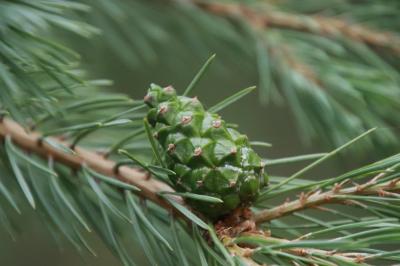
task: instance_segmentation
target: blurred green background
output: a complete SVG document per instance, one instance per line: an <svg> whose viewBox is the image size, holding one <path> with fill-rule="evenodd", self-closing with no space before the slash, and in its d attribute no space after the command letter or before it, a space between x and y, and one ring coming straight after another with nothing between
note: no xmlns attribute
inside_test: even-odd
<svg viewBox="0 0 400 266"><path fill-rule="evenodd" d="M137 99L141 99L150 83L154 82L163 85L173 85L177 90L182 92L189 83L203 63L211 54L216 53L217 57L214 63L192 94L197 96L206 105L210 106L241 89L258 83L258 77L255 56L250 50L246 53L237 50L235 43L230 45L217 39L208 41L216 36L209 37L206 32L196 35L196 28L192 29L198 39L187 43L179 28L172 26L166 28L168 36L176 43L168 45L179 46L179 50L167 55L160 43L154 43L155 51L153 60L130 64L105 45L106 39L112 37L107 31L91 40L57 32L56 35L75 48L82 56L83 65L92 78L105 78L113 80L115 84L108 89L126 93ZM37 217L35 212L25 205L22 217L13 216L14 220L18 220L18 226L20 233L14 243L5 232L0 231L0 251L1 265L61 265L119 265L119 263L96 237L92 236L91 243L99 256L95 258L88 256L82 258L63 240L64 248L60 251L51 234L46 230L46 226ZM260 105L259 92L247 96L232 106L223 110L221 114L228 121L240 125L240 130L248 135L250 139L269 142L274 146L270 148L259 148L258 151L266 158L277 158L317 152L325 152L330 150L317 143L303 145L295 125L294 117L287 106L278 106L273 104L265 105ZM352 156L350 161L341 157L331 160L309 174L306 178L320 178L329 177L373 159L374 155L365 153L357 157ZM285 167L272 167L266 171L278 175L289 175L305 164L293 164ZM177 19L171 15L171 17L165 16L163 23L176 24ZM241 45L250 45L244 32ZM202 53L194 52L198 48L194 45L197 41L202 48ZM184 24L185 18L180 18L179 22ZM319 139L323 140L325 136L321 135Z"/></svg>

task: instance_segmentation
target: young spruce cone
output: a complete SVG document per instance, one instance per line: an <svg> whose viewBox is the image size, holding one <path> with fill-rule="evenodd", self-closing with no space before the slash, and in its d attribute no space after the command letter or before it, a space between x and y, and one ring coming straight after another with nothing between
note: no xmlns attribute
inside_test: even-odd
<svg viewBox="0 0 400 266"><path fill-rule="evenodd" d="M218 114L207 112L197 98L191 98L183 96L177 96L175 89L170 86L165 88L152 84L144 99L147 105L151 108L148 113L147 118L154 131L154 135L165 152L165 160L169 169L173 170L177 175L169 177L178 192L187 192L215 197L221 199L224 203L212 203L191 199L187 199L188 204L205 215L213 219L230 212L240 206L247 206L256 199L261 188L267 184L269 178L264 174L262 160L249 145L248 138L226 124Z"/></svg>

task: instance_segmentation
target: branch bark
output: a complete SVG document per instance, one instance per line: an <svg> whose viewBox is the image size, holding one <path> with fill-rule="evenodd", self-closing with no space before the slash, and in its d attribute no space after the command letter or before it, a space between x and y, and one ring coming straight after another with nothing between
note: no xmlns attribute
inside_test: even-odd
<svg viewBox="0 0 400 266"><path fill-rule="evenodd" d="M233 4L207 3L200 1L192 1L195 5L208 12L213 14L236 18L240 18L247 22L252 26L256 28L264 28L271 27L289 29L306 32L315 33L331 37L344 36L363 43L376 47L383 47L391 50L400 55L400 37L390 32L376 31L367 27L357 24L352 24L347 21L342 19L319 16L303 16L275 11L259 11L240 4Z"/></svg>
<svg viewBox="0 0 400 266"><path fill-rule="evenodd" d="M361 253L355 252L356 253L333 251L335 250L326 250L314 248L284 248L279 250L279 252L289 253L297 256L304 257L333 258L337 261L340 261L350 263L356 263L362 265L370 265L364 263L367 258L369 254L365 253ZM233 239L229 237L224 237L222 240L227 249L234 255L242 258L248 265L255 266L260 265L253 261L251 257L258 251L257 247L254 247L250 245L244 245L236 244ZM296 240L290 240L277 238L262 234L263 233L245 233L241 235L244 236L253 237L261 239L267 243L274 244L283 244L296 242Z"/></svg>
<svg viewBox="0 0 400 266"><path fill-rule="evenodd" d="M372 180L362 185L341 189L340 185L335 186L332 190L322 193L318 191L308 195L304 194L301 194L299 199L290 202L286 202L274 208L261 211L255 214L255 219L256 223L260 223L276 219L307 208L311 208L326 204L332 203L345 204L349 202L349 199L345 199L347 195L371 195L384 196L400 192L400 179L396 179L382 183L376 184L377 180L385 175L385 172L373 178Z"/></svg>
<svg viewBox="0 0 400 266"><path fill-rule="evenodd" d="M0 139L4 139L8 135L14 143L24 150L41 156L47 158L51 156L54 160L67 166L74 170L78 170L85 165L97 172L106 176L112 177L133 185L141 189L138 193L145 198L150 200L169 210L174 211L173 207L167 202L157 195L159 192L166 191L173 192L173 189L164 183L153 178L149 178L148 174L137 169L126 166L121 166L115 171L116 162L107 159L93 152L77 146L74 148L75 154L69 154L53 147L41 140L41 135L37 132L29 132L19 124L12 120L4 117L0 122ZM59 140L54 138L50 139L68 147L68 143ZM178 203L183 204L182 198L176 196L172 196Z"/></svg>

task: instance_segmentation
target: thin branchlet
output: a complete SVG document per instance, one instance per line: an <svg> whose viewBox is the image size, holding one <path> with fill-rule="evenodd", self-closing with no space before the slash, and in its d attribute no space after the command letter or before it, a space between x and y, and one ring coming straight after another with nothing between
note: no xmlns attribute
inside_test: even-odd
<svg viewBox="0 0 400 266"><path fill-rule="evenodd" d="M395 179L380 183L378 183L379 180L386 176L390 169L377 175L367 182L363 184L351 186L343 189L342 184L335 184L330 191L322 192L318 190L300 194L299 199L292 201L287 201L282 204L271 209L268 209L261 211L254 216L257 223L260 223L276 219L290 214L299 211L309 208L314 208L321 205L334 203L339 204L349 204L349 202L354 202L345 196L354 195L374 195L382 197L391 196L400 196L400 179Z"/></svg>
<svg viewBox="0 0 400 266"><path fill-rule="evenodd" d="M233 256L237 256L251 265L260 265L253 261L251 257L262 250L262 246L243 244L240 243L240 237L254 238L260 241L263 241L272 245L289 244L295 244L297 240L290 240L273 237L260 232L243 233L239 238L221 237L224 244ZM315 258L328 258L333 261L340 261L350 263L358 263L362 265L367 265L361 263L364 263L368 257L369 253L355 252L341 252L334 250L327 250L315 248L300 248L295 247L291 248L283 248L275 251L295 255L300 257ZM274 250L270 250L271 254L274 254Z"/></svg>

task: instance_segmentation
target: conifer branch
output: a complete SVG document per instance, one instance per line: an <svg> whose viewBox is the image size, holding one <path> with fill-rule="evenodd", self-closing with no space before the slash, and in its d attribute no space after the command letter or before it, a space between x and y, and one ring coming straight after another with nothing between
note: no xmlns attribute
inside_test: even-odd
<svg viewBox="0 0 400 266"><path fill-rule="evenodd" d="M343 36L375 47L381 47L389 49L400 55L400 37L388 32L379 32L364 26L356 24L352 24L342 19L317 16L303 16L275 11L267 11L263 12L257 11L245 5L232 4L207 3L200 1L193 1L197 6L213 14L231 17L238 17L248 22L255 28L281 28L320 34L331 37Z"/></svg>
<svg viewBox="0 0 400 266"><path fill-rule="evenodd" d="M284 203L271 209L264 210L256 214L255 215L255 222L260 223L273 220L290 214L299 211L309 208L314 208L324 204L330 204L334 203L339 204L353 204L354 202L350 196L367 195L374 195L382 197L391 196L400 197L400 180L399 178L380 183L378 183L378 180L383 178L390 169L381 173L362 185L356 185L346 188L342 188L342 184L336 184L331 190L322 193L318 190L307 193L301 193L299 199Z"/></svg>
<svg viewBox="0 0 400 266"><path fill-rule="evenodd" d="M301 245L297 240L289 240L272 237L261 233L245 233L237 238L224 237L223 241L227 248L233 255L241 257L249 265L260 265L251 259L251 257L264 248L256 245L257 242L262 242L269 245L271 248L271 254L278 255L284 253L312 260L316 258L329 258L338 262L349 263L354 263L362 265L370 265L364 263L369 254L358 252L342 252L335 250L326 250L317 248L297 247L288 247L297 242ZM275 252L273 250L275 245L277 247L282 244L282 249L280 249Z"/></svg>
<svg viewBox="0 0 400 266"><path fill-rule="evenodd" d="M53 25L86 37L99 31L90 25L70 19L64 10L88 11L89 7L78 2L86 2L94 7L93 15L102 18L98 24L106 34L103 41L115 49L124 61L130 64L156 59L160 51L151 45L155 41L169 40L170 34L159 11L146 1L84 1L72 2L19 0L0 3L5 23L0 54L4 65L0 70L0 132L1 174L15 178L21 189L20 193L8 190L9 180L0 180L0 193L19 214L19 196L25 196L33 208L43 215L50 230L58 230L80 252L85 249L94 254L82 231L96 232L125 266L134 264L131 258L143 262L136 254L144 253L149 264L176 265L268 265L368 265L381 260L400 261L397 245L400 240L398 207L400 192L399 172L391 171L400 166L400 154L341 176L321 181L302 180L297 177L337 152L330 153L288 178L269 176L270 189L263 191L254 207L268 205L269 199L279 197L290 192L304 190L299 199L253 215L245 202L218 220L202 219L186 205L183 199L206 202L206 207L220 214L225 208L217 209L216 204L229 201L207 193L176 192L169 186L174 178L185 176L172 167L163 166L164 153L157 144L148 124L145 124L156 164L151 160L148 142L138 137L145 132L141 122L145 114L138 110L144 107L143 102L98 89L105 82L85 81L80 71L75 70L78 54L52 41L48 31ZM224 20L245 21L243 28L232 23L232 31L222 25L210 35L230 44L243 39L242 30L251 35L255 33L258 46L259 74L266 73L264 85L279 96L281 87L294 94L285 96L299 101L296 111L306 110L304 117L319 116L308 124L299 118L299 123L306 128L315 128L338 133L334 140L342 144L342 132L364 131L364 127L392 125L382 119L383 114L393 114L387 120L392 123L398 106L398 95L390 93L397 87L397 69L384 59L382 63L367 46L390 49L400 54L400 41L395 33L381 33L360 25L330 17L300 15L308 12L289 13L294 9L279 9L281 4L245 3L238 1L219 2L191 0L197 8L171 7L180 32L203 32L186 21L188 14L199 27L209 28L213 21ZM335 209L321 208L325 204L354 204L367 209L370 216L357 217ZM270 223L270 231L257 231L257 225L289 214L306 221L298 224L287 224L279 219ZM235 101L252 89L245 89L214 106L210 111L216 111ZM309 208L316 208L336 216L322 218L297 212ZM0 205L0 224L12 234L12 226ZM211 57L186 90L185 94L194 87L211 61ZM119 161L117 151L131 159L128 163L141 166L143 170L125 166L128 161ZM381 173L360 186L348 181L366 180L377 173ZM329 81L343 85L340 78L351 83L347 87L333 86ZM298 157L274 160L280 163L298 161ZM192 231L175 216L192 222ZM36 128L24 129L25 121L32 121ZM364 101L375 108L370 112L365 111ZM194 155L199 156L203 151L202 147L196 147ZM380 138L387 144L387 134L381 133ZM342 72L353 74L356 78L346 77ZM337 96L337 88L347 92ZM257 173L262 167L261 162L256 164ZM181 191L181 178L175 187ZM219 128L221 123L218 119L213 127ZM359 60L351 60L354 51ZM230 157L237 149L228 149ZM94 151L108 151L107 156ZM134 252L129 252L132 246L137 247ZM187 39L198 34L187 34ZM202 44L194 49L200 52ZM318 58L319 52L327 56ZM356 119L362 114L365 120ZM192 38L197 45L199 38ZM319 237L328 232L327 238ZM189 121L186 116L181 122Z"/></svg>
<svg viewBox="0 0 400 266"><path fill-rule="evenodd" d="M80 170L85 165L97 172L103 175L115 178L121 181L138 187L141 191L138 193L145 198L154 202L167 209L173 210L173 207L167 202L157 195L161 192L173 192L172 188L166 184L153 178L149 178L148 174L140 170L125 166L116 167L117 164L114 161L107 159L96 153L77 146L74 149L74 154L66 153L46 143L38 132L29 132L16 122L8 118L3 118L0 122L0 139L5 139L8 135L14 143L27 152L36 154L42 157L47 158L51 157L56 161L65 165L74 170ZM68 146L68 144L60 140L54 138L51 140L58 143L62 146ZM183 203L182 199L178 196L172 196L178 203Z"/></svg>

